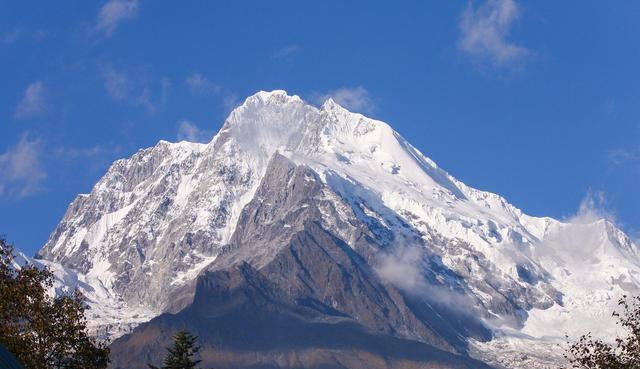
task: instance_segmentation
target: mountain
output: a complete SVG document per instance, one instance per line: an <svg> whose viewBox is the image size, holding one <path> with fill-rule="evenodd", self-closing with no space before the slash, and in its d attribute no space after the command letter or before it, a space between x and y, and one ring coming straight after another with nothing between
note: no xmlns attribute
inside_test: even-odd
<svg viewBox="0 0 640 369"><path fill-rule="evenodd" d="M636 293L640 284L640 260L637 246L608 220L582 216L568 222L528 216L498 195L473 189L454 178L417 150L387 124L348 111L329 99L318 109L283 91L257 92L231 113L218 133L209 144L161 142L113 164L88 195L78 195L36 258L56 268L64 283L80 286L89 296L91 327L99 335L113 339L114 367L129 368L157 358L172 332L185 326L202 337L204 362L217 367L290 368L482 367L472 356L497 367L549 366L562 358L555 345L568 333L574 336L590 330L610 336L615 328L606 320L620 295Z"/></svg>

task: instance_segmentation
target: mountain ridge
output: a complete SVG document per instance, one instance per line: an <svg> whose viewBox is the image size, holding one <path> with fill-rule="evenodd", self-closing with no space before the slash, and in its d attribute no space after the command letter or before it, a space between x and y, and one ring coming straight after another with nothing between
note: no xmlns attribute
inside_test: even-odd
<svg viewBox="0 0 640 369"><path fill-rule="evenodd" d="M132 326L164 313L176 313L188 306L194 295L197 276L220 261L233 238L245 208L259 197L258 189L275 154L283 157L294 165L310 169L311 176L333 194L324 200L336 208L334 217L317 206L315 216L335 236L351 247L360 241L353 225L367 226L371 235L387 244L365 260L390 282L411 295L433 294L478 308L487 326L498 333L492 344L517 345L512 332L535 338L579 333L584 328L571 323L566 314L584 310L585 318L602 316L619 294L639 289L640 273L637 246L610 222L594 220L581 224L528 216L497 194L476 190L462 183L427 158L387 124L347 110L329 99L318 109L280 90L253 95L231 113L218 133L209 144L159 142L155 147L138 151L132 158L117 160L88 195L78 195L38 256L50 263L59 263L78 275L95 291L105 292L94 296L94 306L109 305L108 301L118 301L118 305L94 319L96 327L113 325L116 319ZM240 261L254 255L238 256Z"/></svg>

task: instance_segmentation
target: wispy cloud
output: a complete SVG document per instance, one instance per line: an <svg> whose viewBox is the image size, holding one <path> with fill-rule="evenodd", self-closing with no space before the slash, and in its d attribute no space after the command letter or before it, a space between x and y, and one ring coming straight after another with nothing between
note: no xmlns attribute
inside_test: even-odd
<svg viewBox="0 0 640 369"><path fill-rule="evenodd" d="M14 146L9 148L5 153L0 154L0 196L10 196L25 197L36 193L42 189L42 182L46 179L47 174L43 168L41 161L42 153L42 142L38 139L29 138L29 134L25 133L21 137L19 142Z"/></svg>
<svg viewBox="0 0 640 369"><path fill-rule="evenodd" d="M200 73L193 73L184 80L191 93L198 94L214 93L215 94L220 93L222 89L220 86L212 82Z"/></svg>
<svg viewBox="0 0 640 369"><path fill-rule="evenodd" d="M35 81L27 86L21 99L17 105L15 112L14 117L19 119L35 117L45 112L47 108L46 95L46 90L43 81Z"/></svg>
<svg viewBox="0 0 640 369"><path fill-rule="evenodd" d="M66 170L73 170L80 166L85 170L93 172L103 172L117 157L122 155L124 149L117 143L113 142L109 144L98 144L86 147L78 147L60 146L47 150L47 155L51 157L57 163L56 170L59 171L61 165L71 165Z"/></svg>
<svg viewBox="0 0 640 369"><path fill-rule="evenodd" d="M95 28L99 32L103 33L107 38L111 37L121 23L127 20L130 20L136 17L139 6L139 0L109 0L99 11Z"/></svg>
<svg viewBox="0 0 640 369"><path fill-rule="evenodd" d="M171 81L168 77L162 77L160 80L160 102L161 108L164 108L171 93L171 90L172 86Z"/></svg>
<svg viewBox="0 0 640 369"><path fill-rule="evenodd" d="M12 44L18 40L21 34L20 30L16 28L13 29L2 33L0 33L0 44L3 44L8 45Z"/></svg>
<svg viewBox="0 0 640 369"><path fill-rule="evenodd" d="M32 30L16 28L3 32L0 32L0 45L11 45L19 41L26 40L30 39L36 41L40 41L46 37L46 32L40 29L36 30Z"/></svg>
<svg viewBox="0 0 640 369"><path fill-rule="evenodd" d="M230 112L237 107L240 103L240 101L237 95L237 94L230 92L226 92L223 97L223 105L227 113Z"/></svg>
<svg viewBox="0 0 640 369"><path fill-rule="evenodd" d="M104 87L109 97L118 102L132 105L142 107L150 113L154 113L164 109L171 91L171 82L167 77L163 77L158 80L152 81L142 78L132 78L126 71L117 69L111 64L101 67Z"/></svg>
<svg viewBox="0 0 640 369"><path fill-rule="evenodd" d="M487 0L476 9L470 2L460 18L459 26L461 33L459 43L460 50L489 62L495 66L505 66L522 60L530 52L527 48L510 42L507 38L514 23L519 18L519 6L514 0Z"/></svg>
<svg viewBox="0 0 640 369"><path fill-rule="evenodd" d="M193 123L186 120L182 120L179 125L177 135L177 139L180 141L185 141L194 142L205 143L210 141L213 135L211 131L201 129Z"/></svg>
<svg viewBox="0 0 640 369"><path fill-rule="evenodd" d="M98 144L93 146L84 148L72 147L59 147L53 150L52 153L56 158L67 160L73 160L87 158L96 158L106 156L110 156L118 154L122 152L122 148L117 145L106 145Z"/></svg>
<svg viewBox="0 0 640 369"><path fill-rule="evenodd" d="M631 163L636 163L640 164L640 146L635 148L623 149L617 149L610 152L608 156L610 161L615 164L619 165Z"/></svg>
<svg viewBox="0 0 640 369"><path fill-rule="evenodd" d="M417 294L426 287L427 282L424 273L425 268L422 266L423 260L423 252L415 247L396 247L392 252L380 255L376 268L381 277L385 280L390 282L405 291Z"/></svg>
<svg viewBox="0 0 640 369"><path fill-rule="evenodd" d="M294 54L298 52L300 48L298 45L292 45L294 44L290 45L287 45L283 47L277 49L273 51L272 58L275 59L290 59Z"/></svg>
<svg viewBox="0 0 640 369"><path fill-rule="evenodd" d="M312 94L312 101L320 105L326 100L330 98L343 107L351 111L365 113L372 113L376 107L372 100L369 92L363 87L359 86L354 88L342 88L324 93L318 93Z"/></svg>
<svg viewBox="0 0 640 369"><path fill-rule="evenodd" d="M159 80L159 86L153 87L150 85L145 83L142 87L140 92L135 96L134 105L142 107L150 113L155 113L164 110L171 91L171 83L169 79L164 77Z"/></svg>
<svg viewBox="0 0 640 369"><path fill-rule="evenodd" d="M426 300L435 305L446 306L456 312L471 315L476 308L476 304L473 298L449 286L433 281L429 281L426 275L428 269L427 264L428 256L422 246L416 245L411 246L395 245L388 250L378 255L375 268L382 279L394 285L401 290L414 296Z"/></svg>
<svg viewBox="0 0 640 369"><path fill-rule="evenodd" d="M604 219L608 220L612 223L617 224L615 213L611 210L607 208L607 199L604 192L592 192L590 191L581 202L577 213L564 220L571 223L585 224L592 223L599 220Z"/></svg>
<svg viewBox="0 0 640 369"><path fill-rule="evenodd" d="M640 145L613 150L608 153L608 158L611 164L624 169L626 175L636 176L640 176ZM636 245L640 246L640 224L630 224L631 228L627 227L628 234L632 237Z"/></svg>
<svg viewBox="0 0 640 369"><path fill-rule="evenodd" d="M128 78L125 72L120 71L116 70L113 66L109 65L103 68L103 76L104 86L109 96L115 100L120 101L126 98L130 94L129 90L130 88Z"/></svg>
<svg viewBox="0 0 640 369"><path fill-rule="evenodd" d="M33 39L37 41L41 41L47 36L47 32L44 30L36 30L33 34Z"/></svg>
<svg viewBox="0 0 640 369"><path fill-rule="evenodd" d="M194 72L185 79L185 83L191 94L202 97L208 97L215 96L222 99L222 103L226 113L232 111L239 103L238 96L232 91L212 81L204 75L198 72Z"/></svg>

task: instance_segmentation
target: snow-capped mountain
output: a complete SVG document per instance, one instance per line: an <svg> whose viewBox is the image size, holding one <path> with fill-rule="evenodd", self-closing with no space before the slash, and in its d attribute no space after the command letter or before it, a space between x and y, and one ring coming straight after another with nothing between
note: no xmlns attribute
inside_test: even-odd
<svg viewBox="0 0 640 369"><path fill-rule="evenodd" d="M528 216L498 195L469 187L444 171L383 122L348 111L330 99L318 109L283 91L255 93L230 114L219 133L207 144L161 142L130 157L116 161L88 195L78 195L37 257L55 269L62 280L87 292L93 329L115 339L137 325L165 313L193 312L195 300L217 305L202 296L203 292L218 293L206 279L219 281L219 273L239 265L250 265L252 273L263 273L280 291L293 289L277 299L295 307L311 295L334 313L322 315L341 314L378 333L425 343L446 351L473 355L491 364L515 368L524 365L545 366L545 360L559 360L561 353L551 346L564 339L565 333L574 336L590 331L610 335L615 328L607 321L620 295L638 292L640 285L640 260L637 246L608 220L587 218L568 222ZM323 231L331 235L331 250L340 250L343 242L363 261L353 271L372 283L372 290L361 290L362 304L350 303L337 292L332 296L297 290L284 269L273 266L284 262L283 249L295 250L297 240L318 238ZM446 313L478 316L493 338L455 324L441 329L415 306L394 294L398 294L421 301L439 317ZM338 284L327 291L355 291L352 285ZM469 347L461 349L453 335L463 335ZM374 301L390 315L378 316L370 301Z"/></svg>

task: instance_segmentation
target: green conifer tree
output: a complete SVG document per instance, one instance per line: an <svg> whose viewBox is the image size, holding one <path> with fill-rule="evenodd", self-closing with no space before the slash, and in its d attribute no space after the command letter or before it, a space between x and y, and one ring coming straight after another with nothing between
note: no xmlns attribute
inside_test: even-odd
<svg viewBox="0 0 640 369"><path fill-rule="evenodd" d="M171 347L167 347L167 353L164 360L164 364L161 369L195 369L197 365L202 361L200 360L195 360L194 357L200 350L200 346L196 346L197 336L191 335L187 330L180 330L174 337L174 341ZM151 369L160 369L154 365L148 364Z"/></svg>

